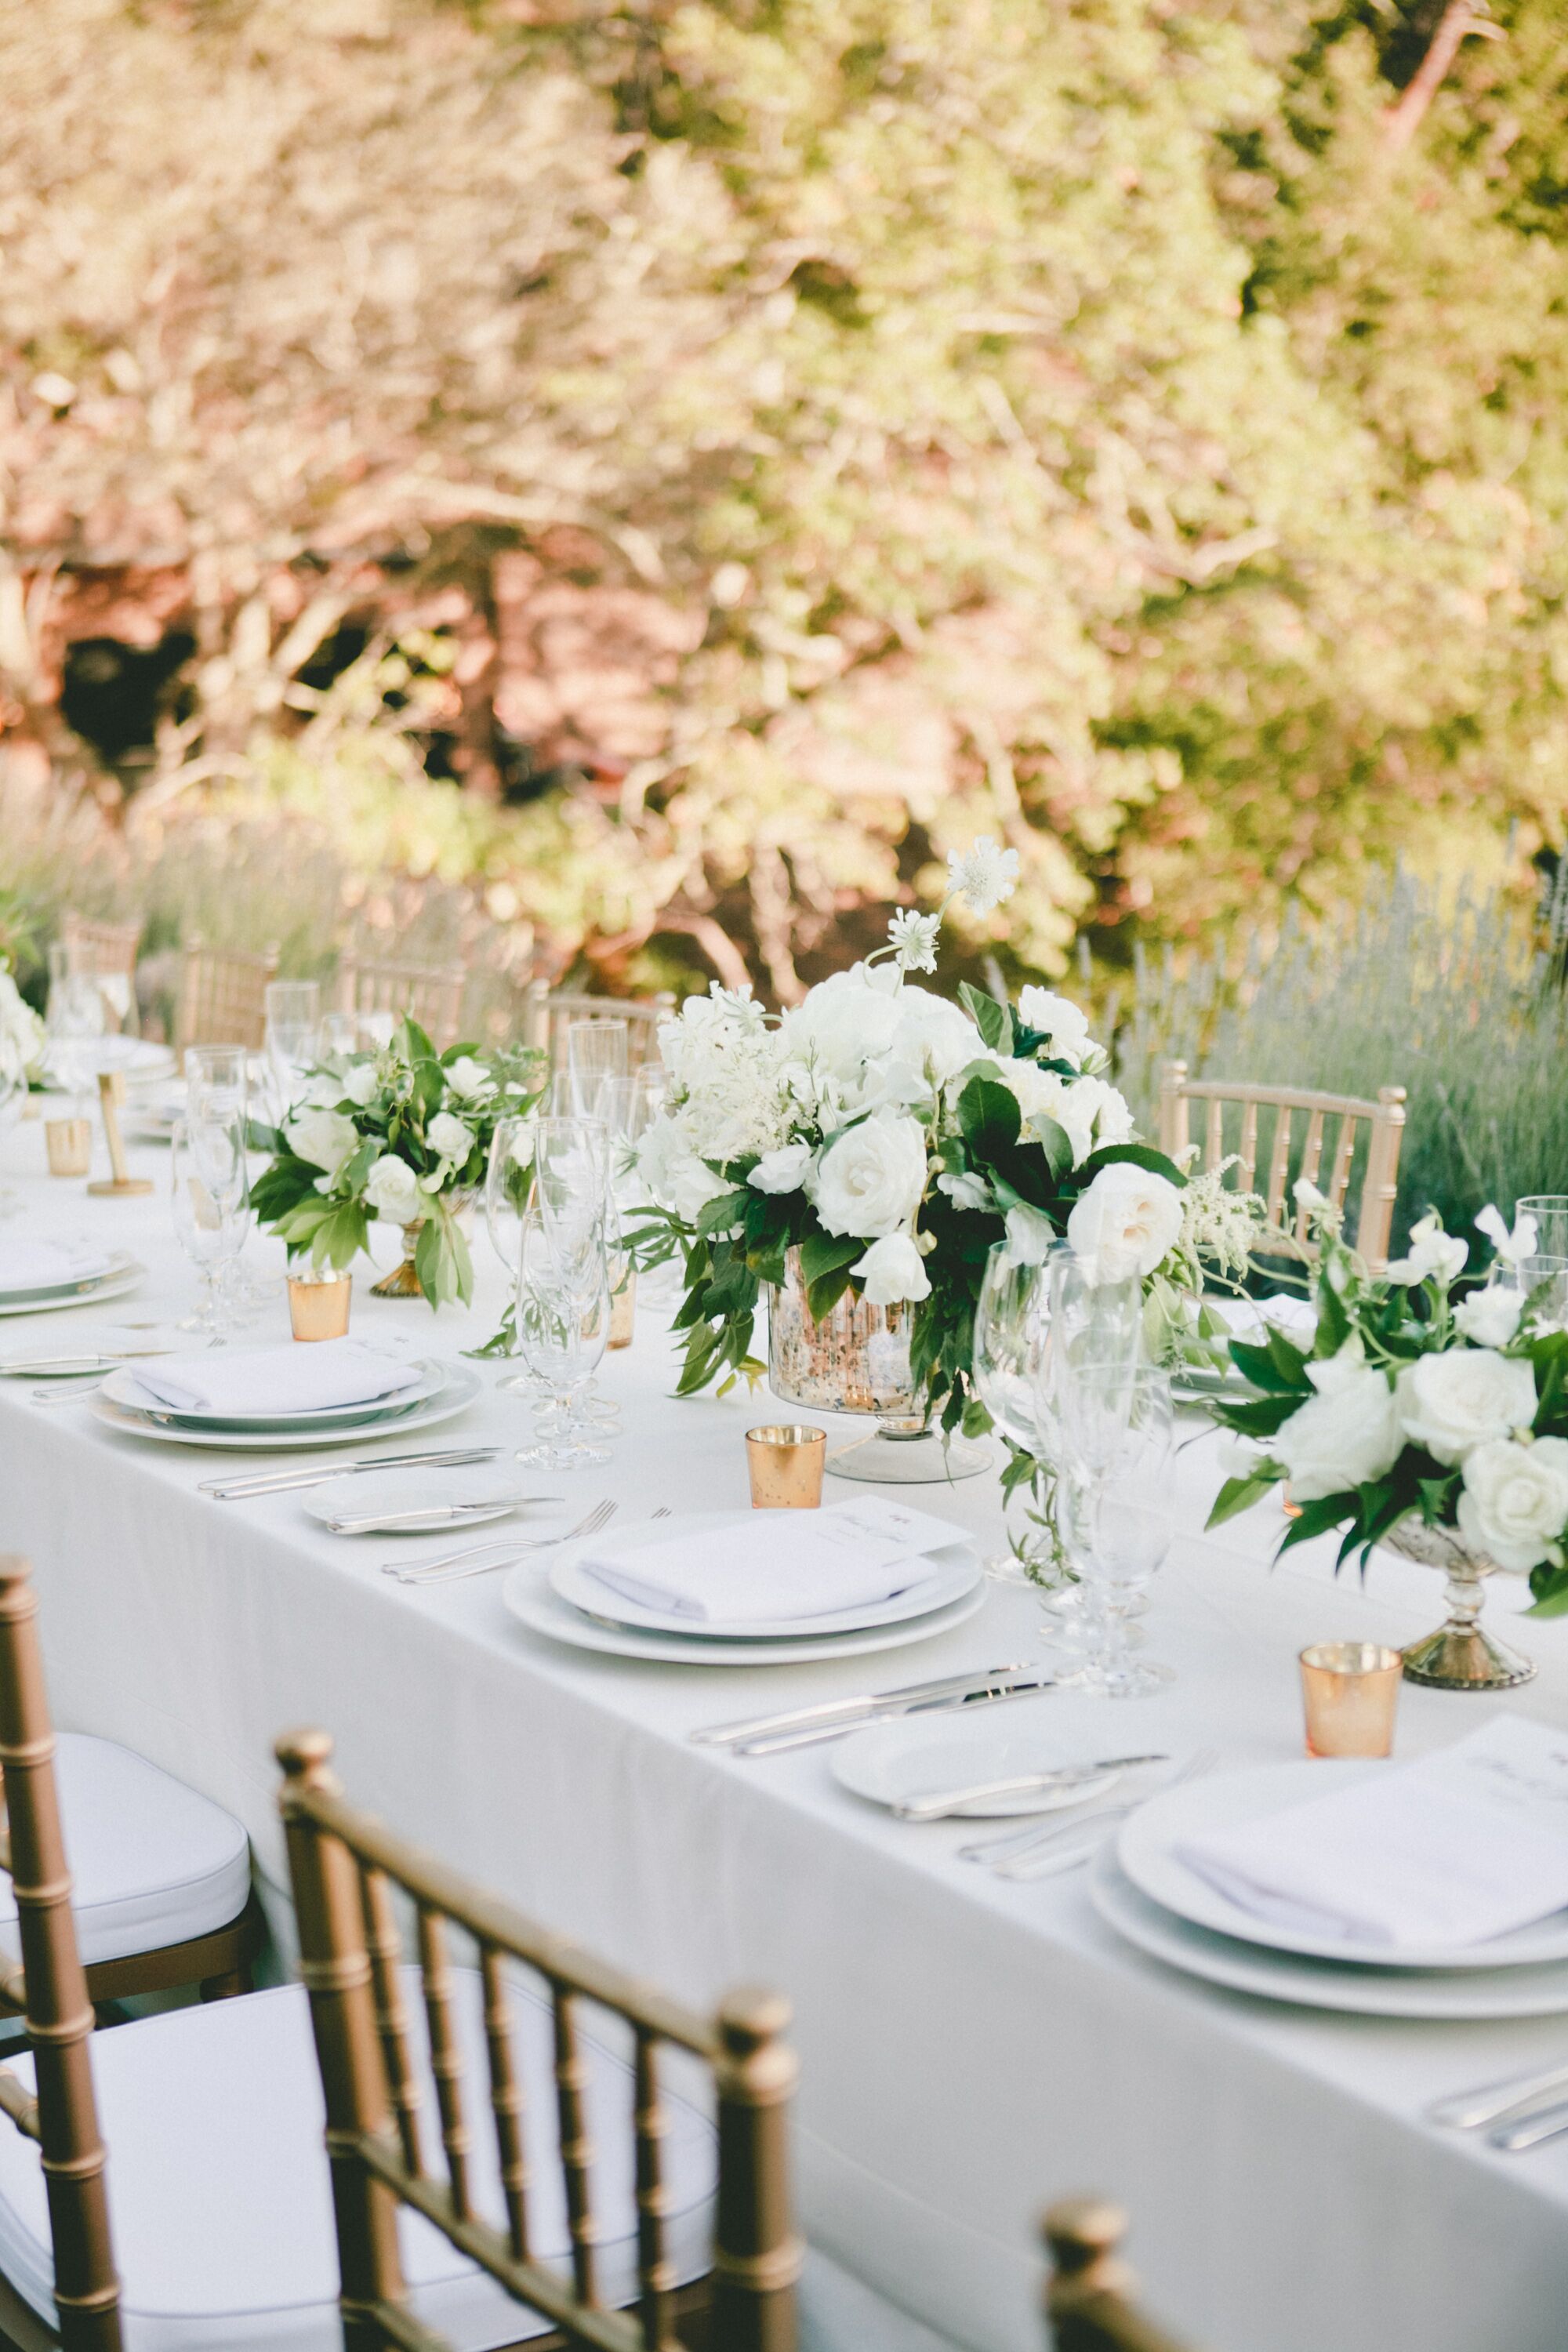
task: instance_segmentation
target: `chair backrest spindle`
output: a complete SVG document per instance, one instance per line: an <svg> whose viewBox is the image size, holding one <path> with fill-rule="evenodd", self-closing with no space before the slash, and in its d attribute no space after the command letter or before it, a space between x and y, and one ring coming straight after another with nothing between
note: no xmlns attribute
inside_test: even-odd
<svg viewBox="0 0 1568 2352"><path fill-rule="evenodd" d="M209 947L198 937L193 937L186 945L174 1041L179 1052L197 1045L236 1045L258 1053L264 1045L266 1032L266 987L277 975L280 951L272 945L258 954Z"/></svg>
<svg viewBox="0 0 1568 2352"><path fill-rule="evenodd" d="M21 1966L5 1976L5 2007L25 2001L27 2034L34 2056L36 2096L29 2102L13 2076L4 2112L40 2147L55 2258L54 2294L63 2352L120 2352L119 2288L111 2252L104 2174L105 2153L97 2120L89 2053L94 2018L76 1939L53 1767L55 1748L37 1634L37 1601L24 1560L0 1556L0 1769L4 1771Z"/></svg>
<svg viewBox="0 0 1568 2352"><path fill-rule="evenodd" d="M279 1742L289 1864L326 2104L342 2263L344 2338L349 2352L379 2352L389 2343L418 2352L447 2352L406 2305L393 2223L397 2200L418 2211L518 2302L550 2323L566 2343L602 2352L678 2352L681 2315L697 2289L680 2286L667 2232L672 2209L664 2158L669 2126L657 2060L661 2042L684 2050L709 2068L718 2095L719 2166L710 2352L795 2352L795 2288L803 2252L791 2219L785 2142L796 2064L784 2039L788 2006L767 1994L738 1998L711 2022L597 1962L473 1886L345 1802L327 1768L331 1740L312 1731ZM635 2143L637 2293L634 2309L606 2306L601 2277L589 2108L596 2059L578 2016L584 2002L609 2010L630 2026L635 2050L629 2122ZM510 1963L543 1980L552 2012L557 2147L571 2259L547 2266L531 2249L522 2084L512 2045ZM461 2101L461 2057L447 1926L478 1947L490 2107L506 2228L477 2210ZM408 2059L399 2013L378 1971L397 1969L391 1888L409 1894L416 1906L430 2065L435 2079L447 2181L423 2170L409 2104L395 2090Z"/></svg>
<svg viewBox="0 0 1568 2352"><path fill-rule="evenodd" d="M405 2162L415 2172L422 2168L418 2119L420 2098L417 2078L410 2062L400 1965L402 1950L385 1874L369 1869L361 1874L365 1937L371 1964L377 2024L388 2086Z"/></svg>
<svg viewBox="0 0 1568 2352"><path fill-rule="evenodd" d="M547 1052L555 1069L565 1068L567 1030L573 1022L616 1020L626 1023L628 1066L633 1069L658 1059L658 1024L676 1011L674 993L664 991L651 999L624 999L552 990L547 981L530 982L524 1007L524 1040L529 1046Z"/></svg>
<svg viewBox="0 0 1568 2352"><path fill-rule="evenodd" d="M1137 2283L1119 2251L1128 2227L1127 2214L1115 2206L1097 2200L1059 2202L1047 2212L1042 2228L1051 2264L1044 2299L1048 2338L1056 2352L1185 2352L1185 2347L1147 2318L1133 2301Z"/></svg>
<svg viewBox="0 0 1568 2352"><path fill-rule="evenodd" d="M442 1052L457 1041L459 1034L468 972L462 964L440 965L366 957L351 950L340 955L334 986L336 1010L349 1014L388 1013L399 1019L409 1013Z"/></svg>

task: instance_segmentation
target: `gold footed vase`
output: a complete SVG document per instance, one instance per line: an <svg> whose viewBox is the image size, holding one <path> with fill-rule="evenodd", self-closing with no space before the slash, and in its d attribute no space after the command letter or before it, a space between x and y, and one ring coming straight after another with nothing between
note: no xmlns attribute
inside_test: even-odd
<svg viewBox="0 0 1568 2352"><path fill-rule="evenodd" d="M1404 1676L1415 1684L1448 1690L1492 1692L1516 1687L1536 1677L1535 1664L1487 1633L1479 1622L1486 1601L1484 1579L1496 1571L1495 1563L1484 1553L1473 1550L1456 1529L1433 1527L1412 1516L1401 1521L1379 1540L1398 1556L1446 1570L1448 1615L1438 1630L1404 1650Z"/></svg>
<svg viewBox="0 0 1568 2352"><path fill-rule="evenodd" d="M370 1296L380 1298L419 1298L425 1296L415 1260L418 1239L428 1221L420 1217L402 1228L404 1256L391 1272L371 1288ZM447 1195L454 1213L464 1220L477 1195L472 1190Z"/></svg>

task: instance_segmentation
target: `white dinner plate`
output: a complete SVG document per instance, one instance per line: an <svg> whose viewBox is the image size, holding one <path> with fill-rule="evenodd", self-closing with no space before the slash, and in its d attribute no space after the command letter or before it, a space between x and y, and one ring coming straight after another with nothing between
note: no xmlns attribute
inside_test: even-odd
<svg viewBox="0 0 1568 2352"><path fill-rule="evenodd" d="M700 1534L729 1524L736 1528L738 1544L742 1546L747 1513L694 1512L619 1527L582 1543L563 1546L550 1570L551 1580L557 1593L580 1612L644 1632L667 1633L704 1640L763 1641L842 1633L911 1620L963 1597L979 1581L984 1570L972 1545L963 1538L930 1555L931 1571L904 1592L881 1601L804 1618L757 1621L704 1620L643 1606L592 1577L582 1565L589 1553L615 1555L645 1542Z"/></svg>
<svg viewBox="0 0 1568 2352"><path fill-rule="evenodd" d="M1090 1885L1091 1898L1101 1917L1134 1946L1183 1973L1279 2002L1337 2011L1421 2019L1486 2019L1568 2012L1568 1964L1478 1971L1369 1969L1260 1948L1191 1924L1152 1903L1126 1879L1109 1847L1101 1853Z"/></svg>
<svg viewBox="0 0 1568 2352"><path fill-rule="evenodd" d="M1196 1926L1271 1950L1373 1969L1495 1970L1568 1960L1568 1912L1563 1911L1496 1938L1463 1947L1385 1948L1292 1929L1254 1916L1185 1864L1177 1850L1193 1838L1237 1826L1396 1768L1380 1759L1300 1759L1286 1763L1254 1767L1191 1783L1152 1800L1124 1822L1116 1843L1119 1864L1129 1883L1163 1909Z"/></svg>
<svg viewBox="0 0 1568 2352"><path fill-rule="evenodd" d="M281 1430L217 1430L173 1425L148 1418L110 1402L100 1387L86 1399L92 1412L109 1426L144 1440L227 1450L285 1452L367 1442L394 1433L400 1437L451 1419L468 1408L484 1387L479 1375L466 1365L447 1364L445 1386L423 1402L392 1411L374 1420L321 1429L295 1424Z"/></svg>
<svg viewBox="0 0 1568 2352"><path fill-rule="evenodd" d="M417 1374L416 1381L392 1396L356 1403L301 1409L294 1412L216 1412L195 1408L180 1408L161 1404L143 1386L133 1365L122 1367L104 1380L100 1392L110 1402L129 1412L159 1423L174 1423L184 1428L220 1431L288 1431L363 1424L394 1410L402 1411L436 1395L446 1384L450 1368L439 1360L420 1358L410 1366Z"/></svg>
<svg viewBox="0 0 1568 2352"><path fill-rule="evenodd" d="M175 1068L175 1057L172 1047L153 1040L113 1034L90 1040L91 1062L95 1077L98 1071L122 1072L128 1087L133 1088L165 1076ZM83 1089L67 1087L46 1060L44 1090L49 1094L79 1092Z"/></svg>
<svg viewBox="0 0 1568 2352"><path fill-rule="evenodd" d="M1051 1705L1030 1727L1028 1701L1006 1708L1007 1723L985 1719L984 1713L941 1725L910 1719L873 1727L841 1741L831 1751L830 1768L840 1787L873 1803L889 1808L963 1786L1088 1763L1117 1748L1110 1731L1064 1736L1053 1711L1060 1705L1053 1694ZM1066 1809L1105 1794L1121 1775L1113 1770L1068 1787L981 1801L955 1810L950 1818L1009 1818ZM1132 1752L1123 1742L1119 1752Z"/></svg>
<svg viewBox="0 0 1568 2352"><path fill-rule="evenodd" d="M452 1525L479 1525L503 1517L527 1502L552 1499L535 1495L520 1475L480 1468L441 1471L412 1468L347 1475L307 1491L300 1498L307 1514L324 1526L341 1518L367 1522L354 1532L435 1534ZM410 1528L406 1521L419 1516L421 1526ZM437 1515L452 1512L449 1521Z"/></svg>
<svg viewBox="0 0 1568 2352"><path fill-rule="evenodd" d="M108 1272L47 1291L9 1293L0 1297L0 1317L45 1313L109 1301L129 1293L145 1277L146 1266L128 1253L115 1252Z"/></svg>
<svg viewBox="0 0 1568 2352"><path fill-rule="evenodd" d="M580 1614L552 1589L547 1569L521 1560L508 1574L500 1597L510 1612L529 1630L572 1647L621 1657L703 1666L770 1666L810 1662L904 1646L947 1633L968 1620L982 1607L986 1593L984 1579L964 1597L914 1621L846 1633L758 1642L694 1638L598 1622Z"/></svg>

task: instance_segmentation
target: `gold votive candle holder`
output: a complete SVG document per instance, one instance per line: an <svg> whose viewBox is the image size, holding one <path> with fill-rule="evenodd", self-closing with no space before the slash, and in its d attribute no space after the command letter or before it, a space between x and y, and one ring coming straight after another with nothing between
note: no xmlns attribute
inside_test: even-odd
<svg viewBox="0 0 1568 2352"><path fill-rule="evenodd" d="M1365 1643L1345 1642L1309 1646L1300 1654L1305 1716L1307 1753L1314 1758L1384 1758L1392 1752L1396 1705L1404 1667L1403 1654L1398 1649Z"/></svg>
<svg viewBox="0 0 1568 2352"><path fill-rule="evenodd" d="M611 1293L611 1311L607 1345L610 1349L624 1349L632 1343L635 1328L637 1276L635 1269L628 1269L620 1286Z"/></svg>
<svg viewBox="0 0 1568 2352"><path fill-rule="evenodd" d="M799 1423L763 1425L745 1433L752 1507L808 1509L820 1507L826 1457L826 1432L821 1428Z"/></svg>
<svg viewBox="0 0 1568 2352"><path fill-rule="evenodd" d="M57 1177L84 1177L89 1173L91 1162L93 1129L90 1120L79 1118L47 1119L44 1124L49 1173Z"/></svg>
<svg viewBox="0 0 1568 2352"><path fill-rule="evenodd" d="M289 1275L288 1285L292 1335L296 1341L311 1342L344 1337L348 1331L352 1292L352 1274L344 1273L333 1275L317 1274Z"/></svg>

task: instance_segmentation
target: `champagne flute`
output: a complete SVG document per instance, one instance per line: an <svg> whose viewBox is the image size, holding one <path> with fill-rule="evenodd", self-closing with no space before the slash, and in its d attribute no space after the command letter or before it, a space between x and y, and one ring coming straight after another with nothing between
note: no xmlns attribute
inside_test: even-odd
<svg viewBox="0 0 1568 2352"><path fill-rule="evenodd" d="M1170 1668L1130 1655L1129 1621L1145 1607L1148 1584L1168 1553L1172 1530L1163 1488L1173 1441L1174 1415L1168 1374L1146 1365L1138 1370L1126 1429L1107 1477L1096 1492L1079 1486L1069 1504L1075 1549L1096 1605L1089 1620L1094 1639L1090 1654L1072 1680L1074 1687L1109 1696L1130 1697L1149 1694L1173 1678Z"/></svg>
<svg viewBox="0 0 1568 2352"><path fill-rule="evenodd" d="M48 1067L70 1097L70 1116L82 1117L82 1098L99 1065L100 1043L106 1030L107 1013L90 950L81 943L55 940L47 950L48 984L46 1015Z"/></svg>
<svg viewBox="0 0 1568 2352"><path fill-rule="evenodd" d="M321 1021L321 989L318 982L282 981L270 982L265 991L265 1049L276 1099L277 1123L300 1101L316 1055Z"/></svg>
<svg viewBox="0 0 1568 2352"><path fill-rule="evenodd" d="M176 1237L202 1280L202 1297L196 1311L179 1328L205 1331L216 1341L227 1336L232 1310L223 1282L224 1271L243 1245L248 1219L248 1188L242 1123L239 1119L176 1120L171 1139L171 1204Z"/></svg>
<svg viewBox="0 0 1568 2352"><path fill-rule="evenodd" d="M522 1219L516 1323L520 1350L526 1364L546 1390L553 1408L552 1425L540 1428L538 1444L518 1455L528 1465L557 1471L603 1465L609 1458L606 1449L585 1444L578 1433L575 1408L602 1358L607 1341L610 1312L607 1276L601 1240L597 1247L596 1269L589 1269L584 1252L563 1258L535 1206Z"/></svg>
<svg viewBox="0 0 1568 2352"><path fill-rule="evenodd" d="M607 1017L571 1021L567 1032L567 1073L570 1082L573 1108L579 1117L601 1117L599 1097L604 1082L628 1074L629 1026L624 1019Z"/></svg>

